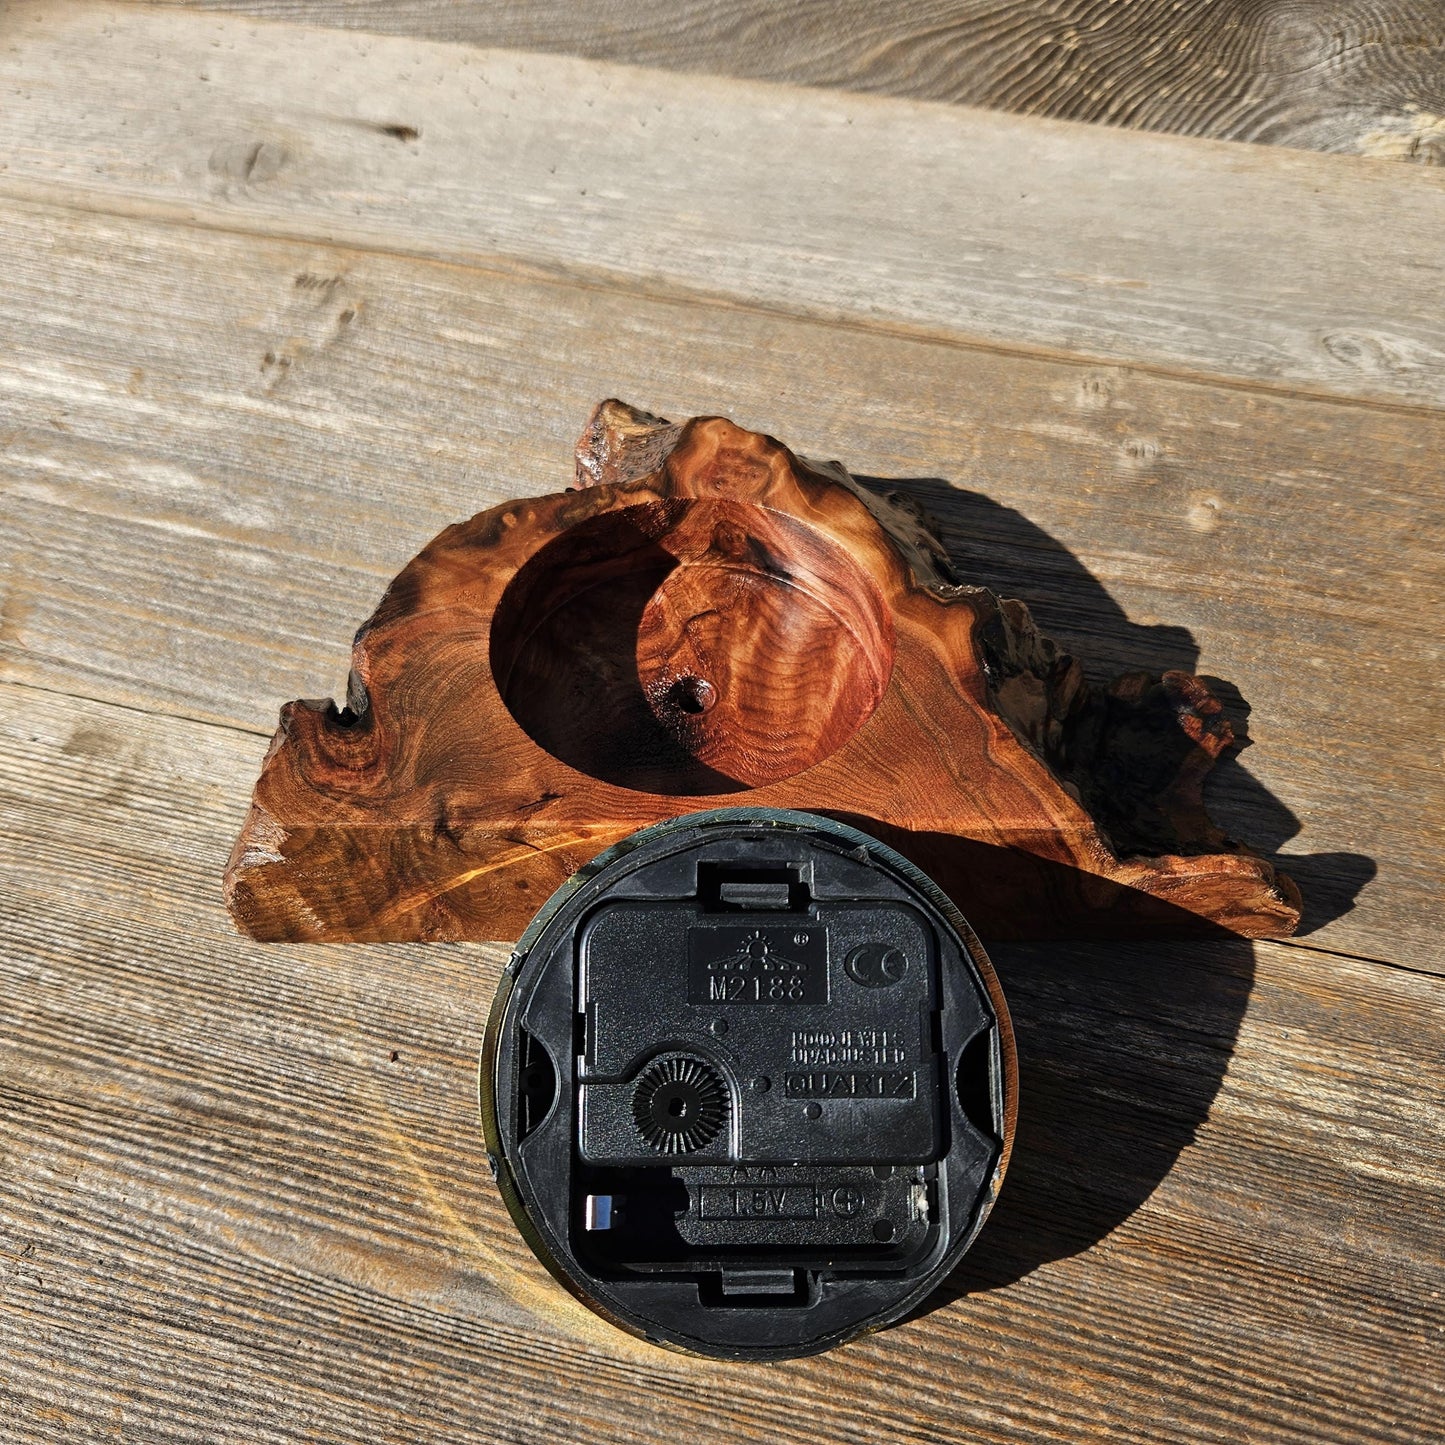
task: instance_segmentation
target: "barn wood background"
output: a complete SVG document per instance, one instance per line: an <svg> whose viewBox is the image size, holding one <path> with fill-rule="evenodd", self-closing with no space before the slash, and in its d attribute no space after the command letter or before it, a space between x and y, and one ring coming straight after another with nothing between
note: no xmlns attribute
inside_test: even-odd
<svg viewBox="0 0 1445 1445"><path fill-rule="evenodd" d="M1442 1414L1442 1148L1440 481L1445 396L1438 12L1429 5L864 5L651 7L325 3L151 6L16 4L0 12L0 730L0 970L4 976L0 1196L0 1399L9 1436L27 1439L877 1440L1428 1441ZM499 500L563 485L579 420L608 391L675 415L719 410L879 478L912 479L969 573L1019 596L1100 675L1134 663L1193 668L1233 683L1250 743L1210 785L1215 812L1299 878L1311 910L1297 942L997 948L1020 1039L1023 1115L1004 1199L946 1299L912 1323L815 1361L724 1371L629 1343L563 1297L517 1239L487 1177L472 1101L475 1050L504 947L262 948L231 932L217 885L281 700L340 689L351 631L398 567L443 525Z"/></svg>

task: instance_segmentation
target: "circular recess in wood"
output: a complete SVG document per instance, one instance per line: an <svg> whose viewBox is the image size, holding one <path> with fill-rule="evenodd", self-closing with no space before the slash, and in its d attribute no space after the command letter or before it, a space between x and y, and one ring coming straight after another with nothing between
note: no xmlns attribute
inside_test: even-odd
<svg viewBox="0 0 1445 1445"><path fill-rule="evenodd" d="M675 795L721 794L775 783L813 766L841 747L869 717L887 686L895 655L891 617L877 586L843 550L795 518L752 504L728 500L676 499L635 505L586 520L560 534L531 557L508 585L493 619L489 657L498 691L516 722L547 752L593 778L642 791Z"/></svg>

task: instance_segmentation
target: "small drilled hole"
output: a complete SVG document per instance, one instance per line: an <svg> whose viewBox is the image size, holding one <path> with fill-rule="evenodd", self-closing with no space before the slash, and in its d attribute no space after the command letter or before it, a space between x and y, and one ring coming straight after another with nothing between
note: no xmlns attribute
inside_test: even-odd
<svg viewBox="0 0 1445 1445"><path fill-rule="evenodd" d="M669 690L669 699L679 711L694 715L706 712L714 705L717 699L716 689L705 679L694 677L684 677L675 682Z"/></svg>
<svg viewBox="0 0 1445 1445"><path fill-rule="evenodd" d="M894 1236L894 1226L890 1221L880 1219L873 1224L872 1231L874 1238L880 1242L889 1242Z"/></svg>

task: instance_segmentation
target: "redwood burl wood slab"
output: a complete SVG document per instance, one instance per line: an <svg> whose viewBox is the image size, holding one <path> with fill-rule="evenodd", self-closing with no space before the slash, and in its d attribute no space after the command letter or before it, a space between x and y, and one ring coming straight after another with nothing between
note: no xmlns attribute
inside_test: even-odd
<svg viewBox="0 0 1445 1445"><path fill-rule="evenodd" d="M1127 675L1100 691L1034 627L1025 605L953 580L943 550L913 510L864 490L836 463L818 464L718 417L673 425L613 401L597 408L577 448L577 490L502 505L443 531L396 578L356 640L346 707L305 700L286 705L226 875L226 899L239 927L263 940L474 940L516 938L551 891L599 851L640 827L686 811L744 803L828 813L882 837L933 875L986 937L1125 935L1198 926L1252 936L1283 936L1299 922L1294 885L1212 826L1201 803L1202 778L1232 736L1217 700L1190 674Z"/></svg>

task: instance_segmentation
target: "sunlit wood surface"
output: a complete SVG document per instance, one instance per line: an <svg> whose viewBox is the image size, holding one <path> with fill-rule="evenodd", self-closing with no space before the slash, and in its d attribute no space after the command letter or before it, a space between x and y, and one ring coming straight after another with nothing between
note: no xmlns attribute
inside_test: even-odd
<svg viewBox="0 0 1445 1445"><path fill-rule="evenodd" d="M429 8L358 6L345 30L318 4L296 24L192 8L52 1L0 11L0 1188L0 1433L17 1440L916 1441L1435 1441L1445 1399L1445 959L1442 938L1441 460L1445 457L1444 183L1432 166L1142 133L918 101L629 68L516 32L528 51L485 51L492 34L377 33ZM298 947L240 939L220 904L220 879L282 700L341 693L352 633L400 566L443 526L493 504L566 486L580 420L608 393L675 417L717 411L869 476L901 480L941 522L960 571L1030 602L1042 626L1105 677L1128 666L1181 667L1219 679L1248 746L1209 785L1215 816L1299 880L1306 922L1295 942L997 946L1021 1050L1020 1128L1002 1201L950 1289L916 1320L824 1357L780 1366L719 1368L629 1342L561 1294L517 1237L488 1176L474 1110L475 1053L506 945Z"/></svg>

